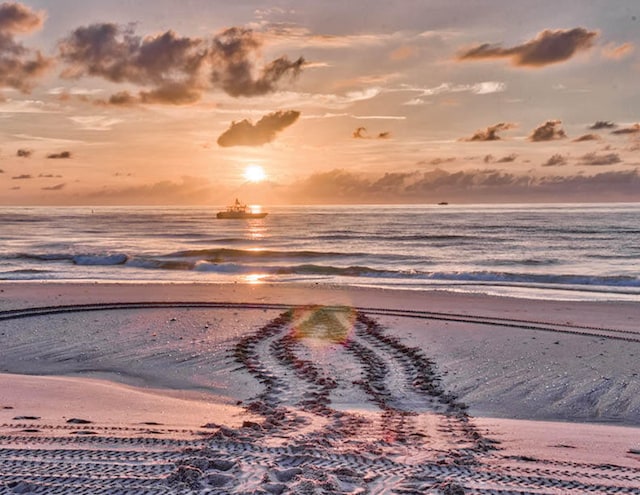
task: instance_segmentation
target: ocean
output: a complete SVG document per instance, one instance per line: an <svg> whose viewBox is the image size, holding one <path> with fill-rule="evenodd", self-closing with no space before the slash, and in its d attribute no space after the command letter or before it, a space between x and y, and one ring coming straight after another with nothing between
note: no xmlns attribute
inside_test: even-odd
<svg viewBox="0 0 640 495"><path fill-rule="evenodd" d="M551 299L640 300L640 204L548 204L544 205L314 206L271 207L267 218L252 220L216 220L216 207L4 207L0 209L0 280L73 281L283 283L310 283L420 290L444 290Z"/></svg>

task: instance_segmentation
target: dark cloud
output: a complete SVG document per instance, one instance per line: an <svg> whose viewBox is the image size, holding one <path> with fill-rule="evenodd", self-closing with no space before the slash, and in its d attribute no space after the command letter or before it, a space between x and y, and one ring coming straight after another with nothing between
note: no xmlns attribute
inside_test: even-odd
<svg viewBox="0 0 640 495"><path fill-rule="evenodd" d="M352 133L352 137L358 139L366 138L366 128L364 127L359 127Z"/></svg>
<svg viewBox="0 0 640 495"><path fill-rule="evenodd" d="M565 131L560 126L562 122L559 120L550 120L541 125L533 130L529 138L533 142L549 141L559 139L567 138Z"/></svg>
<svg viewBox="0 0 640 495"><path fill-rule="evenodd" d="M374 137L367 135L367 131L365 127L359 127L352 132L352 137L356 139L374 139ZM391 131L384 131L377 134L376 139L387 139L391 137Z"/></svg>
<svg viewBox="0 0 640 495"><path fill-rule="evenodd" d="M538 34L537 37L520 45L508 48L504 48L499 45L494 45L485 43L462 52L458 56L458 60L473 60L505 58L510 59L512 65L523 67L540 67L568 60L578 52L587 50L592 47L598 33L581 27L568 30L546 30Z"/></svg>
<svg viewBox="0 0 640 495"><path fill-rule="evenodd" d="M56 191L60 190L64 188L66 184L65 183L62 183L52 186L43 187L40 189L45 190L52 191Z"/></svg>
<svg viewBox="0 0 640 495"><path fill-rule="evenodd" d="M71 152L67 151L61 151L63 152L47 154L47 158L50 159L68 159L72 156Z"/></svg>
<svg viewBox="0 0 640 495"><path fill-rule="evenodd" d="M419 174L416 173L403 173L386 173L380 178L370 184L370 188L381 193L390 192L394 192L402 190L407 184L409 180Z"/></svg>
<svg viewBox="0 0 640 495"><path fill-rule="evenodd" d="M3 169L0 169L0 173L5 173Z"/></svg>
<svg viewBox="0 0 640 495"><path fill-rule="evenodd" d="M28 149L18 149L16 155L16 156L20 157L29 158L33 153L33 151Z"/></svg>
<svg viewBox="0 0 640 495"><path fill-rule="evenodd" d="M220 135L217 141L218 145L224 147L236 146L240 145L245 146L260 146L274 140L279 132L291 125L298 119L300 112L293 110L279 111L271 113L261 118L255 125L246 119L239 122L232 122L230 128Z"/></svg>
<svg viewBox="0 0 640 495"><path fill-rule="evenodd" d="M486 129L477 131L469 138L462 139L465 141L491 141L500 140L501 138L498 134L498 132L508 130L516 127L516 124L512 123L505 122L501 122L488 127Z"/></svg>
<svg viewBox="0 0 640 495"><path fill-rule="evenodd" d="M379 202L396 203L400 202L431 203L445 199L450 202L464 203L506 201L560 201L629 200L635 198L640 184L640 176L637 169L588 175L582 173L571 176L556 175L540 176L533 174L517 174L500 170L472 170L449 172L438 169L425 172L389 173L377 178L361 175L340 169L322 173L315 174L300 182L293 184L288 193L292 201L302 201L314 203L338 203Z"/></svg>
<svg viewBox="0 0 640 495"><path fill-rule="evenodd" d="M603 154L599 155L595 152L591 152L584 155L580 158L580 163L584 165L594 166L609 165L620 163L622 162L620 156L616 153Z"/></svg>
<svg viewBox="0 0 640 495"><path fill-rule="evenodd" d="M594 130L611 129L616 127L618 126L614 123L609 121L596 121L595 123L588 127L589 129Z"/></svg>
<svg viewBox="0 0 640 495"><path fill-rule="evenodd" d="M437 157L427 162L431 165L439 165L441 164L455 162L457 158L453 157L444 157L446 158ZM428 163L424 161L422 161L417 164L423 164Z"/></svg>
<svg viewBox="0 0 640 495"><path fill-rule="evenodd" d="M515 161L517 158L517 154L512 154L505 156L497 160L496 163L509 163Z"/></svg>
<svg viewBox="0 0 640 495"><path fill-rule="evenodd" d="M560 154L554 154L544 163L541 165L544 167L562 166L567 165L568 161L566 157Z"/></svg>
<svg viewBox="0 0 640 495"><path fill-rule="evenodd" d="M42 26L44 19L44 13L36 12L19 3L2 3L0 7L0 86L13 88L26 93L30 92L36 82L53 64L53 60L42 55L40 51L29 49L15 41L14 37L21 34L33 32Z"/></svg>
<svg viewBox="0 0 640 495"><path fill-rule="evenodd" d="M595 134L590 133L581 136L573 140L575 142L584 142L589 141L600 140L599 136Z"/></svg>
<svg viewBox="0 0 640 495"><path fill-rule="evenodd" d="M11 178L14 180L22 180L31 179L33 178L32 175L28 174L20 174L22 175L14 176Z"/></svg>
<svg viewBox="0 0 640 495"><path fill-rule="evenodd" d="M63 177L61 175L47 174L40 174L39 173L38 178L59 178Z"/></svg>
<svg viewBox="0 0 640 495"><path fill-rule="evenodd" d="M261 67L255 65L263 43L256 33L248 29L234 27L226 30L211 39L181 37L171 30L157 35L143 37L136 35L132 26L124 27L109 23L102 23L78 28L58 44L60 58L67 65L61 76L68 78L91 76L100 77L115 83L131 83L143 87L137 94L126 92L116 93L104 102L117 105L148 103L189 104L200 99L204 91L218 87L233 97L262 95L275 91L279 82L287 76L296 77L304 64L303 57L291 62L286 56L275 59Z"/></svg>
<svg viewBox="0 0 640 495"><path fill-rule="evenodd" d="M593 175L585 175L581 174L567 177L561 176L542 178L539 183L542 190L555 191L558 196L564 200L568 198L581 201L606 200L621 200L637 198L637 192L640 185L640 175L637 168L630 170L605 172Z"/></svg>
<svg viewBox="0 0 640 495"><path fill-rule="evenodd" d="M256 72L252 59L261 46L261 42L254 32L248 29L233 27L222 32L213 39L211 57L212 65L210 79L216 85L220 85L225 92L232 96L250 96L263 95L274 91L279 80L286 75L297 76L304 64L304 59L301 57L292 62L285 56L276 59L264 66L260 72L260 77L256 78L252 75Z"/></svg>
<svg viewBox="0 0 640 495"><path fill-rule="evenodd" d="M637 123L625 128L618 129L614 131L611 132L611 134L618 135L622 135L635 134L640 132L640 124Z"/></svg>
<svg viewBox="0 0 640 495"><path fill-rule="evenodd" d="M126 106L136 105L140 102L139 98L138 98L127 91L121 91L123 92L118 92L110 96L106 102L113 105Z"/></svg>

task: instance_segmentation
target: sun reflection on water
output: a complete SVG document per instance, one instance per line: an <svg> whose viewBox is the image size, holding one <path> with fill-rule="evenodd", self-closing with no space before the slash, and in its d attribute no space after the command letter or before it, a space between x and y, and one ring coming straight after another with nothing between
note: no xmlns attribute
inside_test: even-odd
<svg viewBox="0 0 640 495"><path fill-rule="evenodd" d="M251 285L256 285L264 283L266 281L264 280L268 275L266 274L248 274L243 276L244 282L245 282Z"/></svg>

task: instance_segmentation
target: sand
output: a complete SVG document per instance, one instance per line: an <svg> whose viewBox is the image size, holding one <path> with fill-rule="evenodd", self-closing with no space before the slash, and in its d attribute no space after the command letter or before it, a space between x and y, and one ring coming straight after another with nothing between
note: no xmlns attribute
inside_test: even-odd
<svg viewBox="0 0 640 495"><path fill-rule="evenodd" d="M640 352L640 304L628 302L541 301L438 292L392 291L315 286L172 284L41 283L0 282L0 494L9 493L272 493L443 493L640 493L640 388L637 363Z"/></svg>

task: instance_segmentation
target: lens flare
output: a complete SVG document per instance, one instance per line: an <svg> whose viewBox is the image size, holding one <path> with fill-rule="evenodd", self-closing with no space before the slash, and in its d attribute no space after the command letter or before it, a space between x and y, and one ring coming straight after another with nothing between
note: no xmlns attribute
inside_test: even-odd
<svg viewBox="0 0 640 495"><path fill-rule="evenodd" d="M357 315L354 309L346 306L310 306L305 308L295 309L293 316L293 331L295 339L305 339L313 342L317 345L343 344L349 341L350 337L353 332Z"/></svg>

